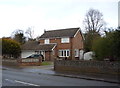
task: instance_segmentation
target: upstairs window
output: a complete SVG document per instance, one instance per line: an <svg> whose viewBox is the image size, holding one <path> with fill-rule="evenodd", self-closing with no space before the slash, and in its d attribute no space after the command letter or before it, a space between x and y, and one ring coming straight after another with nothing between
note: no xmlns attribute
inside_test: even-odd
<svg viewBox="0 0 120 88"><path fill-rule="evenodd" d="M68 38L61 38L61 43L69 43L70 41L70 39Z"/></svg>
<svg viewBox="0 0 120 88"><path fill-rule="evenodd" d="M49 39L45 39L44 42L45 44L49 44Z"/></svg>

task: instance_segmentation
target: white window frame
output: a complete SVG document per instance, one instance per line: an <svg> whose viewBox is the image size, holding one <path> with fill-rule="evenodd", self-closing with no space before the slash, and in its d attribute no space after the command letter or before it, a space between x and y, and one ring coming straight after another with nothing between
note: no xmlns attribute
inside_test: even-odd
<svg viewBox="0 0 120 88"><path fill-rule="evenodd" d="M55 55L55 51L53 50L52 49L52 54Z"/></svg>
<svg viewBox="0 0 120 88"><path fill-rule="evenodd" d="M65 49L63 50L59 50L59 57L69 57L70 55L70 50L69 49Z"/></svg>
<svg viewBox="0 0 120 88"><path fill-rule="evenodd" d="M70 38L61 38L61 43L69 43L70 42Z"/></svg>
<svg viewBox="0 0 120 88"><path fill-rule="evenodd" d="M50 40L49 39L45 39L44 42L45 44L49 44L50 42Z"/></svg>
<svg viewBox="0 0 120 88"><path fill-rule="evenodd" d="M75 49L74 52L75 57L79 57L79 49Z"/></svg>

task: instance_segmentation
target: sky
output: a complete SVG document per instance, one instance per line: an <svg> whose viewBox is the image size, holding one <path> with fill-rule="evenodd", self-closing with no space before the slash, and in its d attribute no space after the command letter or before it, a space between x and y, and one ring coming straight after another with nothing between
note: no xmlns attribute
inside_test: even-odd
<svg viewBox="0 0 120 88"><path fill-rule="evenodd" d="M84 31L83 22L86 12L91 8L99 10L103 15L104 20L107 24L106 27L111 27L116 28L118 25L118 2L119 0L78 0L0 0L0 30L1 30L0 34L0 38L3 37L8 37L12 35L12 32L18 29L24 30L24 32L26 31L28 27L31 27L34 31L34 37L41 36L39 35L43 34L44 30L49 30L62 29L67 28L80 27L82 31Z"/></svg>

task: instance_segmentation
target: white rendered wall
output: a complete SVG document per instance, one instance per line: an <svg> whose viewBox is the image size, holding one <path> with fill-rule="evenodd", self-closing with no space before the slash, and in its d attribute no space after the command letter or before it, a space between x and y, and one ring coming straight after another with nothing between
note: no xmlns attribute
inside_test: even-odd
<svg viewBox="0 0 120 88"><path fill-rule="evenodd" d="M21 58L25 58L33 54L35 54L35 51L22 51L21 56Z"/></svg>

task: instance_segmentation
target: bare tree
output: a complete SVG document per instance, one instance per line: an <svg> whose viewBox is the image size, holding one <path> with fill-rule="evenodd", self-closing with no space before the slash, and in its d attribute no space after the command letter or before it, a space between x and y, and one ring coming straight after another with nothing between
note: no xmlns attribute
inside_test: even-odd
<svg viewBox="0 0 120 88"><path fill-rule="evenodd" d="M25 33L27 34L28 40L34 40L34 31L32 27L28 27L28 28Z"/></svg>
<svg viewBox="0 0 120 88"><path fill-rule="evenodd" d="M85 29L87 32L93 31L91 32L98 32L104 27L105 23L103 19L103 14L97 10L95 9L90 9L86 14L84 21L83 20Z"/></svg>
<svg viewBox="0 0 120 88"><path fill-rule="evenodd" d="M86 13L85 18L83 22L84 22L84 26L86 31L85 35L84 48L86 52L89 51L93 50L92 49L93 41L94 40L99 37L100 37L100 31L103 30L104 32L105 23L103 19L103 14L97 10L95 9L91 9Z"/></svg>

